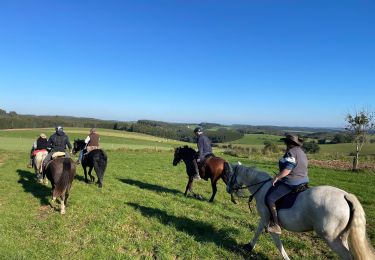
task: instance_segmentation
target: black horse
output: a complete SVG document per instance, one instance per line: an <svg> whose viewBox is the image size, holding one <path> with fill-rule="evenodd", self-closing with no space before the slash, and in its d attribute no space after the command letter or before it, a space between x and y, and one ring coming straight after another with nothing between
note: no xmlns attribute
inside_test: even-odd
<svg viewBox="0 0 375 260"><path fill-rule="evenodd" d="M231 171L229 164L226 161L219 157L214 156L206 159L205 165L203 171L205 176L202 176L202 170L200 173L202 178L206 180L211 179L212 195L209 201L213 202L215 196L217 191L217 181L221 178L224 182L226 184L229 178L229 175ZM175 167L182 159L186 166L186 172L189 178L184 195L187 196L189 190L195 197L200 198L200 196L196 194L192 191L193 176L195 175L195 170L193 162L196 158L197 152L193 149L187 146L175 148L173 163Z"/></svg>
<svg viewBox="0 0 375 260"><path fill-rule="evenodd" d="M86 167L90 167L88 172L91 181L95 181L95 179L92 175L91 173L93 168L94 168L97 175L98 181L97 179L98 187L101 188L102 186L104 174L107 166L107 156L105 152L101 149L96 149L83 156L82 161L82 166L84 171L85 177L85 182L88 183ZM84 149L86 145L84 141L85 140L76 139L78 140L74 140L73 150L73 154L75 154L79 151Z"/></svg>
<svg viewBox="0 0 375 260"><path fill-rule="evenodd" d="M65 215L65 206L67 206L67 202L69 195L70 190L74 177L76 174L76 168L74 162L69 158L59 157L47 163L46 168L43 172L43 178L46 176L51 183L52 187L52 202L54 203L57 197L61 197L61 202L60 213Z"/></svg>

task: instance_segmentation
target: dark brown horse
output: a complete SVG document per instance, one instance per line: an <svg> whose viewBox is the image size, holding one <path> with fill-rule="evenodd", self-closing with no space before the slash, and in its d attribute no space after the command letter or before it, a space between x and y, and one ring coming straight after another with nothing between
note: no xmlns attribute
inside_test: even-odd
<svg viewBox="0 0 375 260"><path fill-rule="evenodd" d="M61 157L54 159L47 164L46 168L43 172L43 179L46 175L51 183L52 187L52 201L51 206L55 202L57 197L61 197L61 202L60 213L65 215L65 206L67 206L67 202L69 194L73 179L76 174L76 168L74 162L69 158Z"/></svg>
<svg viewBox="0 0 375 260"><path fill-rule="evenodd" d="M90 179L92 182L96 179L93 177L91 173L93 168L94 168L98 178L97 182L99 188L102 188L104 175L107 165L108 158L107 157L106 153L101 149L95 149L88 153L83 156L82 161L82 167L84 171L85 178L85 182L88 183L87 172L87 166L89 169L88 174L90 177ZM86 144L84 140L76 139L78 140L74 140L73 149L73 154L75 154L79 151L85 149Z"/></svg>
<svg viewBox="0 0 375 260"><path fill-rule="evenodd" d="M213 202L215 196L217 191L217 181L221 178L226 185L228 180L230 171L230 166L226 161L219 157L214 156L207 159L203 170L204 172L204 176L202 176L202 172L200 173L202 178L206 180L211 179L212 195L209 201ZM196 151L188 146L184 146L175 149L173 163L175 167L182 159L186 166L186 172L188 176L188 183L184 195L187 196L189 190L195 197L199 197L192 191L193 176L195 175L195 170L193 162L196 158Z"/></svg>

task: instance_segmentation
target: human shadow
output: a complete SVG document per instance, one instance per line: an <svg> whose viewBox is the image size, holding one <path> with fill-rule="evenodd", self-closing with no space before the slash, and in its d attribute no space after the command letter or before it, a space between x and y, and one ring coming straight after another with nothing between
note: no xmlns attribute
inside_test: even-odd
<svg viewBox="0 0 375 260"><path fill-rule="evenodd" d="M174 194L182 194L182 192L176 189L172 189L168 188L158 185L148 183L136 180L130 179L118 179L122 182L126 184L133 185L137 186L142 189L146 189L157 192L161 193L162 192Z"/></svg>
<svg viewBox="0 0 375 260"><path fill-rule="evenodd" d="M32 195L40 200L41 205L45 205L49 204L48 198L47 198L51 193L51 189L46 186L42 184L37 182L35 179L35 173L28 171L23 170L21 169L17 169L17 172L20 178L18 181L22 186L25 192L28 192L32 194Z"/></svg>
<svg viewBox="0 0 375 260"><path fill-rule="evenodd" d="M140 211L143 216L148 217L153 217L160 221L162 224L174 227L179 231L185 232L195 239L198 242L202 242L215 243L218 247L222 247L230 251L240 254L243 258L248 259L267 259L266 255L260 254L251 254L247 252L242 249L242 245L238 245L236 241L232 237L238 235L237 229L225 227L225 224L223 224L222 228L218 229L211 225L205 222L201 221L195 221L190 219L186 217L179 217L167 214L166 212L159 209L142 206L136 203L128 202L127 205L132 207L135 209Z"/></svg>

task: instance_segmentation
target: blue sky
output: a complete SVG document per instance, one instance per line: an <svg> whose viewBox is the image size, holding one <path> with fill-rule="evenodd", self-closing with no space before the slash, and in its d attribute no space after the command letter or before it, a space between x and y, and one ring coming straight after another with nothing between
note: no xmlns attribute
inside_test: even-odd
<svg viewBox="0 0 375 260"><path fill-rule="evenodd" d="M175 122L214 122L228 124L236 123L293 126L316 126L331 127L344 126L345 114L366 107L375 108L375 1L181 1L31 1L1 0L0 8L0 108L22 114L53 115L69 115L128 121L142 119L148 119Z"/></svg>

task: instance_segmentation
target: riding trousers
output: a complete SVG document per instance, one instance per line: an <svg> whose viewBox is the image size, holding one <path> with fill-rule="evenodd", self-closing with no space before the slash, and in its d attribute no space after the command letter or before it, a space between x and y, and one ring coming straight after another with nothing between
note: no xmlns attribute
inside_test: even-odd
<svg viewBox="0 0 375 260"><path fill-rule="evenodd" d="M276 202L278 200L284 196L288 194L294 190L286 184L285 184L282 182L277 182L276 185L271 187L267 193L266 197L266 201L267 205L274 205Z"/></svg>

